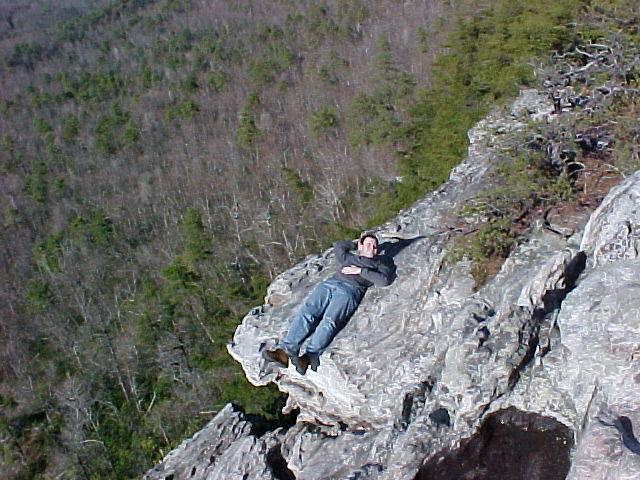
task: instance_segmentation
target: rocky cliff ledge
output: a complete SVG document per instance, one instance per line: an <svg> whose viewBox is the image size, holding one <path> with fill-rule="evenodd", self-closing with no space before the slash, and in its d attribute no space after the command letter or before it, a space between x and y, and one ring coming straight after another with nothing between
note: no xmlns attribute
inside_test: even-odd
<svg viewBox="0 0 640 480"><path fill-rule="evenodd" d="M294 368L278 369L262 360L261 352L285 332L291 314L314 284L333 273L332 250L308 258L276 279L269 288L264 305L247 314L228 349L255 386L274 382L288 395L287 410L299 409L298 424L286 431L281 429L256 437L242 416L227 406L210 424L146 475L154 479L361 479L526 478L535 479L638 478L640 458L625 444L614 422L625 417L628 425L640 425L640 208L640 174L631 175L612 189L594 212L575 213L566 225L553 228L542 222L511 254L495 277L476 292L469 262L448 263L447 256L457 233L453 215L491 181L491 166L521 139L520 134L532 121L554 123L563 115L546 93L526 89L509 109L494 112L469 132L469 154L444 186L382 227L377 231L397 266L397 279L390 287L371 289L354 317L322 357L319 369L301 377Z"/></svg>

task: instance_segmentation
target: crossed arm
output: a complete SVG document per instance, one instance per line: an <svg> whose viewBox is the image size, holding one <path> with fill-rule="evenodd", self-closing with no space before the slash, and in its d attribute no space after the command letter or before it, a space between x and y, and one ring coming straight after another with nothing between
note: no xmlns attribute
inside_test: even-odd
<svg viewBox="0 0 640 480"><path fill-rule="evenodd" d="M350 253L355 247L354 243L350 241L338 241L334 243L336 259L340 265L349 264L341 268L341 273L348 275L360 275L367 280L371 282L377 287L387 286L392 282L394 270L393 266L384 261L381 257L368 258Z"/></svg>

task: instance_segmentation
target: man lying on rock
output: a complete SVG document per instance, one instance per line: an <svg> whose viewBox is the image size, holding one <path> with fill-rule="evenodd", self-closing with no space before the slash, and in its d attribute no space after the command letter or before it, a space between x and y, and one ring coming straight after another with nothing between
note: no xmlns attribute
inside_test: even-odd
<svg viewBox="0 0 640 480"><path fill-rule="evenodd" d="M334 275L318 284L308 296L291 321L287 335L278 342L274 350L265 351L266 359L287 367L290 359L300 374L305 374L308 367L316 372L319 365L319 358L339 331L344 327L359 305L369 287L373 285L380 287L389 285L394 278L395 266L390 258L384 255L377 256L378 242L377 237L372 233L364 233L357 242L345 240L335 242L333 246L338 269ZM300 349L306 338L309 338L304 355L299 356Z"/></svg>

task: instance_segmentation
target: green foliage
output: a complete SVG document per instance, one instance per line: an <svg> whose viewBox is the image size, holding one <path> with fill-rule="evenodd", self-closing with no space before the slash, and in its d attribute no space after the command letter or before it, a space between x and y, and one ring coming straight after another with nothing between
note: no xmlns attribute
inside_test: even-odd
<svg viewBox="0 0 640 480"><path fill-rule="evenodd" d="M200 111L199 105L194 101L190 99L183 99L171 105L165 109L164 115L165 121L169 121L178 119L182 119L186 120L191 119Z"/></svg>
<svg viewBox="0 0 640 480"><path fill-rule="evenodd" d="M139 127L133 119L129 118L129 119L124 126L122 137L122 143L124 147L126 147L135 144L139 139L140 135L139 131Z"/></svg>
<svg viewBox="0 0 640 480"><path fill-rule="evenodd" d="M183 263L182 259L177 259L162 270L162 277L168 282L172 289L177 290L187 290L196 287L200 277L197 272L188 265Z"/></svg>
<svg viewBox="0 0 640 480"><path fill-rule="evenodd" d="M31 165L31 172L27 177L23 178L23 189L31 198L35 203L43 204L46 202L47 192L47 185L46 178L48 171L45 163L41 161L33 161Z"/></svg>
<svg viewBox="0 0 640 480"><path fill-rule="evenodd" d="M221 71L215 71L208 74L207 79L207 84L211 87L216 91L219 92L223 90L226 84L227 80L225 73Z"/></svg>
<svg viewBox="0 0 640 480"><path fill-rule="evenodd" d="M270 64L265 60L260 58L253 60L249 67L249 77L252 82L254 86L258 88L267 84L273 80L273 72Z"/></svg>
<svg viewBox="0 0 640 480"><path fill-rule="evenodd" d="M61 198L69 194L70 190L65 180L65 178L61 177L56 177L53 182L53 192L57 198Z"/></svg>
<svg viewBox="0 0 640 480"><path fill-rule="evenodd" d="M416 34L415 32L417 45L420 53L428 53L429 49L429 37L427 32L424 27L419 26L416 30Z"/></svg>
<svg viewBox="0 0 640 480"><path fill-rule="evenodd" d="M194 39L194 35L189 28L185 27L180 32L170 35L167 42L167 49L171 52L182 52L191 51L192 45Z"/></svg>
<svg viewBox="0 0 640 480"><path fill-rule="evenodd" d="M103 40L98 43L97 50L103 54L103 55L107 55L110 52L111 48L110 42L107 40Z"/></svg>
<svg viewBox="0 0 640 480"><path fill-rule="evenodd" d="M184 237L184 253L185 257L189 263L194 263L205 259L211 252L211 239L203 224L200 212L195 208L191 207L186 210L181 222L181 230Z"/></svg>
<svg viewBox="0 0 640 480"><path fill-rule="evenodd" d="M189 12L189 8L190 0L164 0L162 7L162 10L165 12L185 13Z"/></svg>
<svg viewBox="0 0 640 480"><path fill-rule="evenodd" d="M317 68L317 72L318 78L324 82L331 84L337 84L339 80L337 76L331 71L327 65L319 65Z"/></svg>
<svg viewBox="0 0 640 480"><path fill-rule="evenodd" d="M457 261L466 256L472 261L472 274L476 282L476 289L484 284L497 265L497 260L506 258L512 246L516 244L527 224L527 220L533 216L536 208L543 204L547 206L572 199L574 193L572 185L566 174L560 169L552 166L547 160L544 153L536 150L526 150L506 159L496 167L491 176L493 186L479 193L458 213L464 217L475 217L480 219L480 225L474 234L459 238L448 260Z"/></svg>
<svg viewBox="0 0 640 480"><path fill-rule="evenodd" d="M55 140L56 140L55 136L53 132L49 132L44 135L43 139L44 147L45 152L51 156L56 157L60 154L60 150Z"/></svg>
<svg viewBox="0 0 640 480"><path fill-rule="evenodd" d="M4 207L3 215L4 219L2 225L8 228L16 226L19 223L20 219L19 211L15 208L10 206Z"/></svg>
<svg viewBox="0 0 640 480"><path fill-rule="evenodd" d="M53 131L52 127L47 121L40 117L36 117L33 121L33 126L35 130L39 135L43 136Z"/></svg>
<svg viewBox="0 0 640 480"><path fill-rule="evenodd" d="M116 153L118 146L115 140L115 130L120 125L116 117L109 115L99 117L94 130L94 144L97 150L105 154L112 154Z"/></svg>
<svg viewBox="0 0 640 480"><path fill-rule="evenodd" d="M196 74L192 72L185 77L180 81L180 89L185 93L190 94L195 92L199 87L197 78Z"/></svg>
<svg viewBox="0 0 640 480"><path fill-rule="evenodd" d="M321 4L312 3L307 11L306 20L306 30L309 36L308 41L311 46L317 47L326 36L332 37L337 35L339 27L330 15L327 7Z"/></svg>
<svg viewBox="0 0 640 480"><path fill-rule="evenodd" d="M153 86L154 80L156 80L156 76L154 74L152 69L148 65L144 64L140 68L138 74L138 78L141 85L143 89L148 90Z"/></svg>
<svg viewBox="0 0 640 480"><path fill-rule="evenodd" d="M566 175L546 165L546 161L543 154L536 152L526 152L502 163L496 170L494 177L495 186L491 189L478 194L472 202L473 206L465 209L465 214L478 214L498 218L516 219L526 214L541 203L554 204L562 200L568 200L573 194L572 187Z"/></svg>
<svg viewBox="0 0 640 480"><path fill-rule="evenodd" d="M62 138L66 143L70 144L74 142L79 132L80 124L78 118L74 115L70 113L65 116L63 120L62 133Z"/></svg>
<svg viewBox="0 0 640 480"><path fill-rule="evenodd" d="M252 83L255 88L260 88L272 82L277 74L285 70L291 66L295 58L290 47L287 43L284 32L277 26L261 25L257 27L257 32L253 41L255 45L261 46L260 51L249 63L249 77Z"/></svg>
<svg viewBox="0 0 640 480"><path fill-rule="evenodd" d="M261 104L261 100L259 94L256 90L252 90L248 95L245 104L245 108L249 111L254 112Z"/></svg>
<svg viewBox="0 0 640 480"><path fill-rule="evenodd" d="M506 257L511 247L515 242L515 235L512 229L511 223L508 219L501 218L484 226L478 231L470 251L472 259L477 260L485 259L495 255Z"/></svg>
<svg viewBox="0 0 640 480"><path fill-rule="evenodd" d="M21 164L23 159L23 155L21 151L18 150L14 141L10 135L4 135L0 142L0 172L7 173L12 173L16 171Z"/></svg>
<svg viewBox="0 0 640 480"><path fill-rule="evenodd" d="M439 56L433 70L434 77L432 87L407 96L413 103L407 110L409 117L404 128L399 125L397 118L384 111L385 102L369 96L361 96L354 101L347 126L348 139L352 145L387 142L400 138L407 143L407 150L399 160L398 170L403 180L394 186L394 197L382 203L377 218L383 218L406 206L447 179L450 171L465 156L467 143L466 131L481 118L496 101L503 102L517 93L519 87L530 83L533 79L532 68L527 64L531 58L570 44L573 38L570 20L578 4L577 0L561 0L551 5L543 0L533 0L525 5L502 0L482 8L469 20L461 22L449 38L448 53ZM384 81L396 85L399 91L409 92L412 88L406 77L393 69L393 63L389 61L390 51L383 37L379 42L379 62Z"/></svg>
<svg viewBox="0 0 640 480"><path fill-rule="evenodd" d="M362 229L337 221L339 222L330 222L322 225L322 236L330 242L347 238L355 238L359 236L362 231Z"/></svg>
<svg viewBox="0 0 640 480"><path fill-rule="evenodd" d="M336 128L338 125L338 118L336 110L332 106L326 105L312 113L309 122L309 127L312 133L316 136L325 135Z"/></svg>
<svg viewBox="0 0 640 480"><path fill-rule="evenodd" d="M156 445L161 442L160 436L155 438L155 444L149 442L149 437L154 438L153 428L145 424L144 417L136 410L134 406L124 400L116 385L102 385L102 390L112 393L112 397L106 402L95 402L91 407L91 413L95 420L90 428L86 428L86 436L102 445L106 452L108 465L99 465L100 457L88 456L86 468L97 471L96 478L115 479L134 478L156 454Z"/></svg>
<svg viewBox="0 0 640 480"><path fill-rule="evenodd" d="M29 85L26 90L26 96L29 106L33 109L41 108L46 105L55 102L56 100L55 96L50 92L41 90L37 88L32 85Z"/></svg>
<svg viewBox="0 0 640 480"><path fill-rule="evenodd" d="M57 445L59 445L60 415L51 411L48 416L42 409L21 414L14 418L10 426L10 435L8 441L3 439L3 443L7 448L3 449L4 455L9 457L9 461L19 460L23 464L23 468L18 471L17 475L13 476L11 480L24 480L38 478L43 478L49 458Z"/></svg>
<svg viewBox="0 0 640 480"><path fill-rule="evenodd" d="M249 417L257 434L280 427L293 424L295 419L287 419L281 412L285 405L285 398L275 385L271 384L265 387L256 388L247 381L243 372L236 365L232 379L224 381L221 386L221 393L220 404L232 403Z"/></svg>
<svg viewBox="0 0 640 480"><path fill-rule="evenodd" d="M89 103L87 102L100 103L124 95L127 91L127 85L121 73L117 70L111 70L103 72L83 72L78 75L71 75L65 72L58 73L55 77L61 88L63 97L68 98L72 98L79 102Z"/></svg>
<svg viewBox="0 0 640 480"><path fill-rule="evenodd" d="M158 38L156 41L154 50L157 61L163 61L171 69L176 70L187 63L186 54L192 50L196 36L190 29L185 27L179 32L170 34L166 39Z"/></svg>
<svg viewBox="0 0 640 480"><path fill-rule="evenodd" d="M640 132L638 129L638 112L640 109L640 97L634 94L630 94L618 98L615 103L610 106L603 112L606 118L615 118L615 123L613 124L612 137L616 139L612 149L613 153L612 157L614 165L625 175L630 175L640 169L640 152L638 146L640 143ZM590 118L589 126L598 125L600 121L594 116Z"/></svg>
<svg viewBox="0 0 640 480"><path fill-rule="evenodd" d="M75 19L63 23L59 26L56 40L62 43L67 42L77 42L82 40L85 36L87 27Z"/></svg>
<svg viewBox="0 0 640 480"><path fill-rule="evenodd" d="M136 319L138 352L155 359L154 350L164 347L157 342L169 332L180 337L188 367L193 372L211 372L206 375L215 380L207 388L214 403L212 408L218 408L229 400L250 414L260 414L260 425L266 428L283 421L280 412L285 400L275 388L256 389L245 380L238 365L226 353L226 346L245 310L259 301L265 292L268 281L255 267L241 261L237 265L223 267L210 265L210 241L202 223L200 213L192 208L186 211L180 225L183 239L181 254L162 271L162 278L157 282L149 278L142 279L140 300L147 312ZM157 405L171 402L175 396L181 396L182 385L169 380L176 374L169 370L155 366L146 370L138 390L153 393ZM178 440L200 428L206 419L195 422L185 415L171 437ZM148 426L136 427L142 438L153 439ZM188 265L186 261L188 256L201 258L199 262ZM157 448L157 442L148 442L150 447ZM135 417L141 414L132 411ZM99 438L104 441L102 433Z"/></svg>
<svg viewBox="0 0 640 480"><path fill-rule="evenodd" d="M100 152L106 155L111 155L116 153L125 146L131 145L137 141L139 137L138 125L132 119L130 113L122 110L119 104L113 103L109 113L98 118L94 131L94 146Z"/></svg>
<svg viewBox="0 0 640 480"><path fill-rule="evenodd" d="M37 62L41 60L43 56L43 49L41 45L34 43L17 43L14 47L12 52L8 60L8 65L11 67L15 67L20 66L32 69Z"/></svg>
<svg viewBox="0 0 640 480"><path fill-rule="evenodd" d="M61 243L64 235L61 233L54 234L48 235L45 240L38 245L35 250L35 256L39 261L39 263L51 272L59 272L60 270L59 258L62 253Z"/></svg>
<svg viewBox="0 0 640 480"><path fill-rule="evenodd" d="M342 38L349 39L357 39L361 37L362 33L362 23L369 17L370 13L365 0L353 0L351 1L339 2L336 14L336 19L339 26L339 32Z"/></svg>
<svg viewBox="0 0 640 480"><path fill-rule="evenodd" d="M16 407L17 403L11 396L7 395L0 395L0 406L4 409L11 409ZM0 433L4 433L8 430L8 426L4 420L4 418L0 417Z"/></svg>
<svg viewBox="0 0 640 480"><path fill-rule="evenodd" d="M71 220L69 224L69 229L72 236L77 243L87 243L97 246L108 246L114 238L115 232L115 228L111 219L107 217L103 211L99 209L94 209L84 215L78 215Z"/></svg>
<svg viewBox="0 0 640 480"><path fill-rule="evenodd" d="M292 14L287 18L290 25L296 24L304 19L306 41L309 47L313 49L318 48L323 42L332 41L356 40L360 38L362 33L362 24L369 15L369 11L364 1L356 0L335 3L332 7L325 4L311 4L304 17Z"/></svg>
<svg viewBox="0 0 640 480"><path fill-rule="evenodd" d="M295 57L285 42L279 42L275 42L269 45L268 54L268 61L273 71L278 72L284 71L294 62Z"/></svg>
<svg viewBox="0 0 640 480"><path fill-rule="evenodd" d="M307 206L314 196L313 189L308 181L304 181L296 171L287 167L282 167L282 175L285 182L290 189L299 195L302 206Z"/></svg>
<svg viewBox="0 0 640 480"><path fill-rule="evenodd" d="M471 274L475 281L475 288L477 289L484 285L496 266L490 262L497 258L503 259L508 255L511 249L517 242L518 234L514 229L512 223L505 218L499 218L482 225L474 235L461 239L449 255L448 260L455 263L465 257L472 261Z"/></svg>
<svg viewBox="0 0 640 480"><path fill-rule="evenodd" d="M236 140L239 147L247 151L251 151L260 135L260 132L256 125L254 116L249 107L245 107L239 112L238 125L236 133Z"/></svg>
<svg viewBox="0 0 640 480"><path fill-rule="evenodd" d="M324 82L331 85L337 85L339 82L339 78L338 73L342 70L349 66L349 61L339 55L336 51L332 49L328 53L316 67L318 78Z"/></svg>
<svg viewBox="0 0 640 480"><path fill-rule="evenodd" d="M381 88L391 108L397 108L398 104L412 94L415 86L415 81L411 75L400 70L396 67L390 42L387 37L383 35L377 39L377 67L381 80Z"/></svg>
<svg viewBox="0 0 640 480"><path fill-rule="evenodd" d="M224 42L225 32L216 31L214 32L206 32L203 36L199 45L203 52L217 62L221 62L227 59L224 47Z"/></svg>
<svg viewBox="0 0 640 480"><path fill-rule="evenodd" d="M36 313L45 309L54 302L54 296L49 285L40 279L32 278L27 283L25 297L27 307L30 312Z"/></svg>
<svg viewBox="0 0 640 480"><path fill-rule="evenodd" d="M323 81L334 85L338 83L338 72L349 66L349 61L345 58L341 57L335 50L330 50L328 54L324 56L322 61L318 67L318 77Z"/></svg>
<svg viewBox="0 0 640 480"><path fill-rule="evenodd" d="M10 135L6 134L2 137L2 139L0 143L0 147L1 151L5 152L12 155L15 151L15 143L13 139Z"/></svg>
<svg viewBox="0 0 640 480"><path fill-rule="evenodd" d="M125 93L125 82L120 73L116 71L112 70L107 72L94 74L84 73L79 77L76 98L81 101L91 101L102 102L121 95Z"/></svg>
<svg viewBox="0 0 640 480"><path fill-rule="evenodd" d="M396 68L390 44L386 36L380 36L377 42L378 51L377 64L379 77L377 81L378 86L372 94L358 94L353 100L347 113L347 121L346 126L348 143L353 147L358 147L364 145L382 145L394 143L406 136L400 113L403 107L407 106L415 88L415 80L408 74Z"/></svg>
<svg viewBox="0 0 640 480"><path fill-rule="evenodd" d="M58 25L55 35L55 41L62 43L68 42L73 43L83 41L89 31L101 25L124 16L128 13L134 13L135 11L155 2L155 0L115 0L103 7L94 9L83 15L76 16Z"/></svg>
<svg viewBox="0 0 640 480"><path fill-rule="evenodd" d="M364 93L360 93L353 99L346 116L346 124L347 140L352 147L356 147L366 145L382 145L392 143L401 137L401 131L402 123L396 118L383 97L370 95Z"/></svg>

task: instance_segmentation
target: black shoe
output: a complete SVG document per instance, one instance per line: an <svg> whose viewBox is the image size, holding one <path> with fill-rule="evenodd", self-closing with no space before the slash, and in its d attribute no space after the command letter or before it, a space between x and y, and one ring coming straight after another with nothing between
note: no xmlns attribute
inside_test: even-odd
<svg viewBox="0 0 640 480"><path fill-rule="evenodd" d="M292 363L296 366L296 370L302 375L304 375L309 367L316 373L320 363L319 356L305 353L305 354L301 356L294 360L292 358Z"/></svg>
<svg viewBox="0 0 640 480"><path fill-rule="evenodd" d="M289 358L286 352L283 349L277 348L274 350L266 350L263 352L263 356L266 360L274 362L285 368L288 368Z"/></svg>
<svg viewBox="0 0 640 480"><path fill-rule="evenodd" d="M291 359L292 362L296 368L296 370L299 374L304 375L305 375L310 363L308 355L304 354L306 355L296 357Z"/></svg>
<svg viewBox="0 0 640 480"><path fill-rule="evenodd" d="M320 356L315 355L305 354L309 361L309 367L315 372L317 372L317 370L320 364L319 357Z"/></svg>

